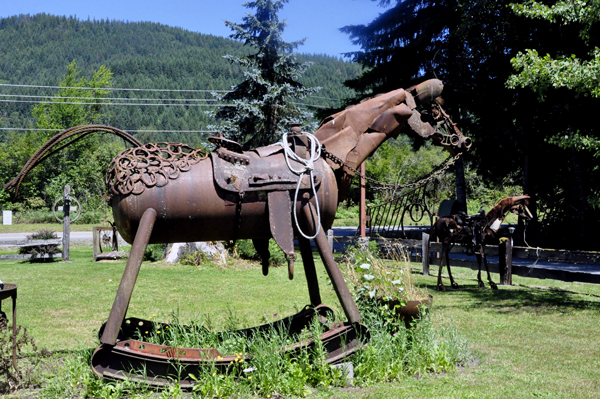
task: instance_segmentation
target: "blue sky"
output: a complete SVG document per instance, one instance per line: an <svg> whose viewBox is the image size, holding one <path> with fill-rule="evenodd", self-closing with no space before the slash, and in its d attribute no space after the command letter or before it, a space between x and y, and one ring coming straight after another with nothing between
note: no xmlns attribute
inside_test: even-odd
<svg viewBox="0 0 600 399"><path fill-rule="evenodd" d="M0 0L0 16L5 17L20 14L35 14L44 12L53 15L76 16L80 19L111 19L134 22L141 21L150 21L183 28L192 31L226 37L232 32L224 25L223 19L239 23L248 10L241 5L245 0L78 0ZM370 0L289 0L280 13L280 18L285 19L288 25L284 33L284 39L289 42L307 37L306 43L297 50L300 52L325 54L340 57L342 53L359 50L350 41L348 36L338 31L344 25L367 24L385 10L378 6L376 1Z"/></svg>

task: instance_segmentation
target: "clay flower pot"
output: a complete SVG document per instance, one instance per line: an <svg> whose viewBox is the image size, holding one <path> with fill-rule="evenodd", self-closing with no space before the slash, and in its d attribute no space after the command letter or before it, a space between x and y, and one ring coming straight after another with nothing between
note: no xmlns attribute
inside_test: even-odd
<svg viewBox="0 0 600 399"><path fill-rule="evenodd" d="M406 306L395 307L400 304L400 300L385 301L381 299L382 304L386 304L390 309L394 309L396 317L400 320L404 320L407 328L410 328L412 321L418 318L422 314L428 311L433 301L433 298L430 294L429 297L425 299L421 300L408 300Z"/></svg>

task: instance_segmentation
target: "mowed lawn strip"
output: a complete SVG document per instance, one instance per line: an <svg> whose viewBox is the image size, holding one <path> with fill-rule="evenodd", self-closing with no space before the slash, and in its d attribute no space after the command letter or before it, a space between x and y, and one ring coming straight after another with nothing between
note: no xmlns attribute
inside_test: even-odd
<svg viewBox="0 0 600 399"><path fill-rule="evenodd" d="M514 287L499 286L497 291L477 288L476 271L454 268L453 273L461 287L459 291L435 292L437 269L428 278L420 274L418 264L413 264L413 273L417 284L428 288L433 295L432 318L440 325L450 322L457 326L459 333L466 337L475 356L473 364L457 372L376 385L366 388L318 392L315 397L354 398L517 398L543 397L558 398L600 398L600 286L595 285L513 277ZM293 313L308 302L308 293L301 263L297 263L295 280L287 280L287 268L271 268L268 277L262 276L259 267L242 266L224 270L144 262L133 294L129 315L146 318L155 314L158 321L168 321L171 312L179 312L182 322L208 315L216 327L224 326L230 316L239 319L241 325L254 325ZM18 315L20 323L27 327L41 346L53 350L69 350L97 345L96 330L108 316L125 263L93 263L90 248L74 248L71 263L32 264L9 261L0 261L0 280L19 284ZM331 286L326 284L326 274L321 263L316 261L324 303L340 308ZM7 300L2 309L10 307Z"/></svg>

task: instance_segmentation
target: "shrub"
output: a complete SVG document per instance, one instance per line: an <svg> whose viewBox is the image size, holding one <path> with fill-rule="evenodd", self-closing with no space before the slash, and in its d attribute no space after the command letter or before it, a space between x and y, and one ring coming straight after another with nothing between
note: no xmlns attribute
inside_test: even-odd
<svg viewBox="0 0 600 399"><path fill-rule="evenodd" d="M241 259L261 261L260 257L255 248L252 240L237 240L234 244L229 246L230 255ZM269 262L271 266L280 266L287 265L287 261L285 255L274 240L270 238L269 243L269 249L270 255Z"/></svg>
<svg viewBox="0 0 600 399"><path fill-rule="evenodd" d="M144 260L154 262L159 260L162 259L167 244L161 243L157 244L149 244L146 249L144 255Z"/></svg>

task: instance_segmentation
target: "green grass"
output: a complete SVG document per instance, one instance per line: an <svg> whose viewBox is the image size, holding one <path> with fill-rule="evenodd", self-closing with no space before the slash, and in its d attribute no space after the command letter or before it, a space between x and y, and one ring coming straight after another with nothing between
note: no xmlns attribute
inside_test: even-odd
<svg viewBox="0 0 600 399"><path fill-rule="evenodd" d="M251 267L240 267L231 269L207 268L200 269L190 266L172 265L161 262L143 263L131 300L128 316L146 318L156 314L155 319L167 321L173 311L178 312L183 323L201 316L210 317L216 327L222 327L230 309L240 316L243 325L248 326L264 323L264 319L273 320L276 312L281 317L293 314L309 302L307 286L301 262L297 263L295 278L290 281L287 276L287 268L271 268L267 277L263 276L258 265ZM126 262L93 262L91 249L85 246L71 249L71 262L31 263L20 261L0 261L0 275L3 282L18 284L17 316L19 323L25 326L36 339L39 346L54 350L70 350L85 346L96 345L96 331L108 317ZM336 305L335 293L325 282L326 272L321 270L319 277L325 303Z"/></svg>
<svg viewBox="0 0 600 399"><path fill-rule="evenodd" d="M461 372L429 376L422 379L407 379L399 383L381 384L371 389L336 393L331 397L340 398L524 398L538 397L561 398L600 398L600 379L597 374L600 364L600 286L581 283L573 283L513 277L514 287L500 286L498 291L477 288L476 272L466 269L453 268L453 274L462 288L457 291L435 292L436 276L424 277L414 269L416 282L426 287L434 294L433 313L451 320L455 323L460 333L464 335L477 358L476 365ZM498 275L493 275L494 280L498 282Z"/></svg>
<svg viewBox="0 0 600 399"><path fill-rule="evenodd" d="M367 388L333 389L314 392L311 397L346 398L512 398L547 397L554 398L600 398L600 345L600 285L531 279L513 276L514 287L500 286L498 291L477 288L476 271L454 268L453 273L461 287L459 291L435 292L436 275L425 277L420 274L418 264L413 264L413 273L417 283L427 288L433 294L432 319L439 328L451 322L466 340L475 357L473 364L462 371L429 375L422 378L408 377L393 383L375 383ZM157 263L143 263L128 315L146 318L155 314L158 321L168 321L172 311L178 312L182 323L208 315L216 326L225 325L230 310L241 319L241 325L255 325L275 318L290 315L309 301L301 263L297 263L295 280L288 281L286 268L271 268L269 276L263 277L258 266L239 266L233 269L203 268ZM96 330L108 316L124 267L124 262L96 263L91 262L91 248L73 248L71 263L33 264L8 261L0 261L0 277L3 281L19 284L18 319L36 339L40 347L74 353L81 348L93 348L97 343ZM323 266L317 262L321 290L325 303L339 307L335 294L326 282ZM8 310L10 301L4 301L3 308Z"/></svg>

